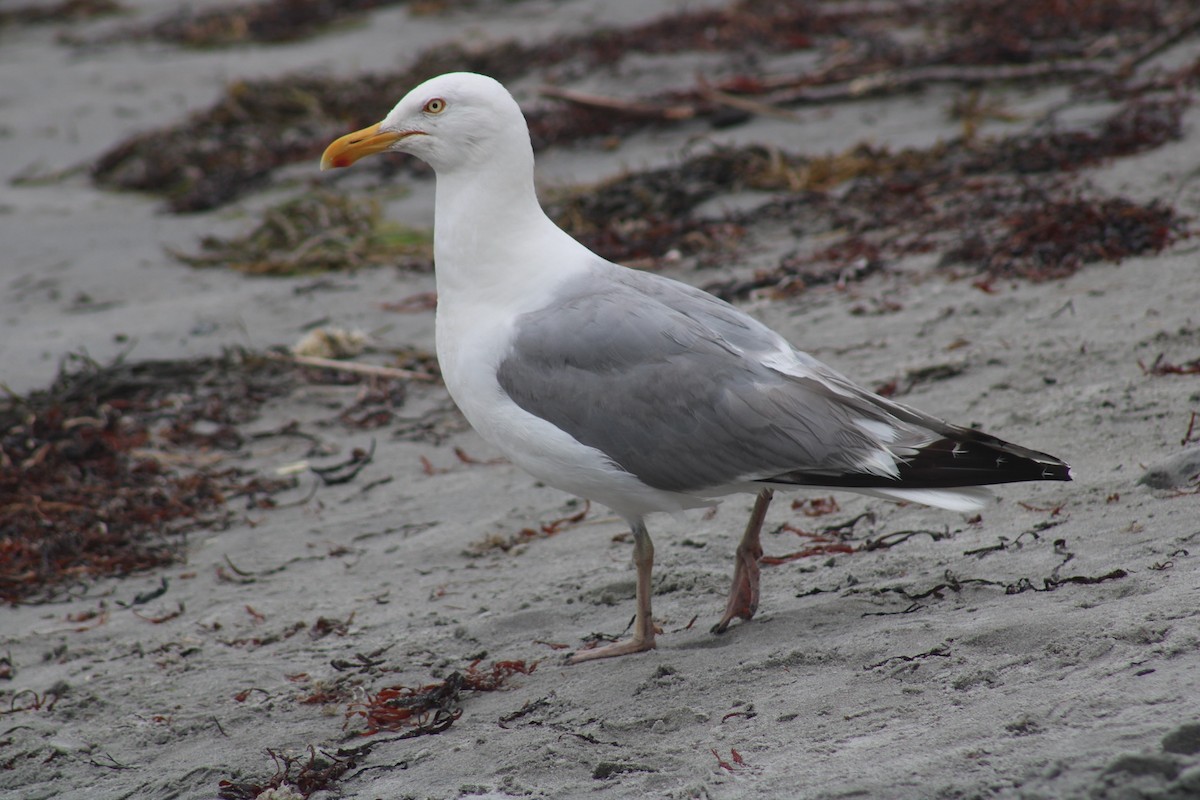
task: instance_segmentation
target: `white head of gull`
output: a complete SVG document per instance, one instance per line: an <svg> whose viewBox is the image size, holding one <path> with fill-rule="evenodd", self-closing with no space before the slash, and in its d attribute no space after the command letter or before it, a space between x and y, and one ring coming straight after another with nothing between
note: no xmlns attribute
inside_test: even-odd
<svg viewBox="0 0 1200 800"><path fill-rule="evenodd" d="M963 512L980 509L990 493L981 486L1017 481L1070 480L1069 465L1051 456L946 422L864 390L730 304L685 284L611 263L588 250L554 224L540 207L533 184L534 160L527 125L516 101L501 84L480 74L454 73L432 78L407 94L380 123L337 139L323 154L321 168L346 167L365 156L386 151L409 153L431 164L437 175L434 251L438 300L436 327L437 352L447 389L475 429L516 464L546 483L611 507L633 530L637 586L636 618L632 638L574 654L575 663L655 648L650 583L654 549L644 522L648 513L706 506L733 492L757 492L755 507L736 552L733 583L724 615L712 631L723 633L733 619L751 619L759 599L760 528L774 489L792 487L838 488Z"/></svg>

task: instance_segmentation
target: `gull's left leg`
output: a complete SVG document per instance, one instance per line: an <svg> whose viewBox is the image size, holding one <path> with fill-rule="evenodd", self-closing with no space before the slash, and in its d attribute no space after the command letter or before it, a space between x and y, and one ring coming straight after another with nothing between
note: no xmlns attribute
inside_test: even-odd
<svg viewBox="0 0 1200 800"><path fill-rule="evenodd" d="M654 554L654 547L643 522L639 520L632 528L634 539L634 562L637 570L635 626L632 638L589 650L577 652L570 657L569 663L576 664L586 661L623 655L655 649L655 630L652 618L651 603L651 577Z"/></svg>
<svg viewBox="0 0 1200 800"><path fill-rule="evenodd" d="M764 519L773 496L773 489L766 488L759 493L741 541L736 552L735 570L725 613L721 620L711 629L713 633L724 633L734 618L749 620L755 615L759 599L759 580L760 572L759 561L764 553L759 538Z"/></svg>

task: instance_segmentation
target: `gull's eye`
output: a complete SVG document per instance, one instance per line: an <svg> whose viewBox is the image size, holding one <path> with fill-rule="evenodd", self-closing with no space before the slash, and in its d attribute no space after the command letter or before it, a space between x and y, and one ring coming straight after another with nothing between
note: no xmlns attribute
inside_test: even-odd
<svg viewBox="0 0 1200 800"><path fill-rule="evenodd" d="M446 109L446 101L440 98L433 98L424 105L423 110L425 113L434 114L440 114Z"/></svg>

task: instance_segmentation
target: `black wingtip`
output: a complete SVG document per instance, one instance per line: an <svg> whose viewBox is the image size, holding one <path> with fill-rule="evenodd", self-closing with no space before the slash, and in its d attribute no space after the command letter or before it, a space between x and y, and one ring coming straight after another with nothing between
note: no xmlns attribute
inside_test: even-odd
<svg viewBox="0 0 1200 800"><path fill-rule="evenodd" d="M834 474L801 471L794 471L773 478L772 482L852 488L946 489L1034 481L1072 481L1073 477L1070 465L1054 456L1007 442L991 435L968 429L947 426L942 432L943 437L921 448L914 454L898 461L898 477L861 472Z"/></svg>
<svg viewBox="0 0 1200 800"><path fill-rule="evenodd" d="M948 436L922 448L916 455L900 466L901 482L932 488L1049 480L1072 481L1071 465L1051 455L1007 442L987 434L967 429L954 429Z"/></svg>

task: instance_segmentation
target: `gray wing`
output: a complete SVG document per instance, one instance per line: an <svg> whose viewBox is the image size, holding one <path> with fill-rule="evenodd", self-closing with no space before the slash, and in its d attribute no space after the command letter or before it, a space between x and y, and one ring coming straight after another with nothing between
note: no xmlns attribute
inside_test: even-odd
<svg viewBox="0 0 1200 800"><path fill-rule="evenodd" d="M833 476L868 472L862 466L882 445L855 421L865 419L893 424L899 421L873 404L842 397L819 379L785 375L763 364L761 359L788 346L777 334L719 299L674 281L621 268L612 271L601 269L566 286L553 305L518 318L514 345L497 372L500 385L520 407L558 426L581 442L601 450L617 464L652 487L674 491L701 491L796 472Z"/></svg>
<svg viewBox="0 0 1200 800"><path fill-rule="evenodd" d="M1070 480L1070 466L1051 455L1005 442L988 434L956 426L864 390L812 357L792 349L780 336L718 298L674 281L601 262L592 273L567 284L551 307L519 317L513 348L499 366L499 384L520 407L558 426L583 443L596 448L649 486L669 491L705 492L754 481L854 488L948 488L1033 480ZM770 365L785 352L791 366L785 372Z"/></svg>

